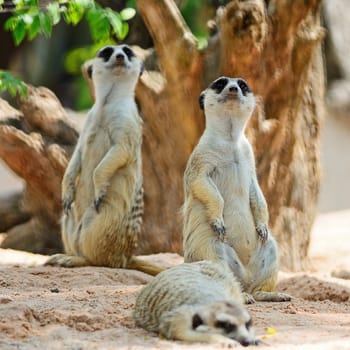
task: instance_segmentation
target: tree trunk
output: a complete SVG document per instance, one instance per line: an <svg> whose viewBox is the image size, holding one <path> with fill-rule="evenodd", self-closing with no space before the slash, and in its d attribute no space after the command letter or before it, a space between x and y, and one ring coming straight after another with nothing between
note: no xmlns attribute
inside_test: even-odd
<svg viewBox="0 0 350 350"><path fill-rule="evenodd" d="M143 159L145 190L145 209L143 230L139 240L139 252L146 253L165 251L182 252L182 222L180 209L183 201L183 174L188 158L204 129L204 117L198 103L199 93L214 79L221 75L240 76L247 80L258 99L258 105L249 125L247 133L255 151L258 176L270 210L270 226L280 245L282 264L285 268L296 270L306 267L311 225L315 216L319 185L319 138L323 109L324 81L321 47L324 31L320 24L320 0L272 0L268 1L256 0L241 1L235 0L217 11L216 24L211 26L211 35L206 49L199 51L195 38L189 30L173 0L137 0L138 9L152 37L157 55L160 71L148 70L142 77L136 91L144 121ZM27 183L27 197L34 198L34 204L30 208L33 220L24 225L32 227L39 219L41 227L54 227L56 244L58 233L57 225L60 212L60 182L70 151L77 137L75 129L69 126L60 106L52 113L41 105L43 113L38 119L35 109L25 110L22 103L21 107L26 120L21 113L16 123L21 126L4 126L0 126L0 137L4 140L0 146L0 155ZM56 124L45 120L57 116ZM24 156L36 163L23 162ZM51 237L46 228L46 237ZM25 130L27 123L31 129Z"/></svg>
<svg viewBox="0 0 350 350"><path fill-rule="evenodd" d="M143 151L144 161L146 212L143 232L139 242L141 252L167 251L181 251L181 217L179 209L183 200L182 178L186 162L204 127L204 118L197 102L200 91L211 81L220 75L239 76L245 78L260 101L248 128L247 134L255 150L258 176L270 210L270 226L280 245L282 265L286 268L297 270L306 267L311 226L315 216L319 187L319 135L323 109L324 82L321 46L325 31L320 26L320 0L303 1L273 0L266 2L260 0L232 1L224 8L218 8L216 21L207 49L200 53L192 34L183 21L177 8L171 0L138 0L138 8L153 39L163 75L156 78L151 74L145 75L138 87L137 94L145 121L145 135Z"/></svg>

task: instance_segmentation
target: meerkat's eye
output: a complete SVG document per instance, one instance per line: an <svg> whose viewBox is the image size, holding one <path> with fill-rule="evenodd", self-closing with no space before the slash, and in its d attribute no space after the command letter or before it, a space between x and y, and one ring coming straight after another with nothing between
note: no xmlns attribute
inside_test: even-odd
<svg viewBox="0 0 350 350"><path fill-rule="evenodd" d="M107 62L110 58L114 51L114 48L112 47L105 47L98 52L97 57L103 58L104 62Z"/></svg>
<svg viewBox="0 0 350 350"><path fill-rule="evenodd" d="M228 78L222 77L215 81L210 85L210 88L214 90L217 94L220 94L225 87L228 83L229 82Z"/></svg>
<svg viewBox="0 0 350 350"><path fill-rule="evenodd" d="M204 323L203 322L203 321L201 317L197 314L195 314L194 316L193 314L192 321L192 328L195 329Z"/></svg>
<svg viewBox="0 0 350 350"><path fill-rule="evenodd" d="M127 46L124 46L122 49L127 56L129 60L130 61L132 57L135 57L135 55L133 51Z"/></svg>
<svg viewBox="0 0 350 350"><path fill-rule="evenodd" d="M250 329L252 325L252 319L248 320L250 321L247 321L245 325L246 329Z"/></svg>
<svg viewBox="0 0 350 350"><path fill-rule="evenodd" d="M237 326L226 321L216 321L215 326L215 327L224 329L225 333L229 333L234 332L237 330Z"/></svg>
<svg viewBox="0 0 350 350"><path fill-rule="evenodd" d="M237 83L241 90L244 96L246 96L247 93L251 92L251 91L247 83L242 79L238 79L237 82Z"/></svg>

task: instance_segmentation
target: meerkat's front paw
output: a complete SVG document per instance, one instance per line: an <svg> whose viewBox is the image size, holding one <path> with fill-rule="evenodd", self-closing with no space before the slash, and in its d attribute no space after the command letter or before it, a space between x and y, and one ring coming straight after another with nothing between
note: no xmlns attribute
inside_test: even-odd
<svg viewBox="0 0 350 350"><path fill-rule="evenodd" d="M71 208L72 203L73 203L75 197L75 193L74 189L71 189L71 190L64 193L62 202L63 208L65 214L69 214L68 213Z"/></svg>
<svg viewBox="0 0 350 350"><path fill-rule="evenodd" d="M251 304L255 303L255 300L253 296L254 295L244 292L243 291L242 296L243 294L244 304Z"/></svg>
<svg viewBox="0 0 350 350"><path fill-rule="evenodd" d="M96 212L98 213L102 202L106 194L106 191L104 190L99 190L95 196L94 205Z"/></svg>
<svg viewBox="0 0 350 350"><path fill-rule="evenodd" d="M219 343L222 347L226 348L230 348L237 347L241 344L239 342L233 339L227 338L226 339L222 339L218 341L218 345Z"/></svg>
<svg viewBox="0 0 350 350"><path fill-rule="evenodd" d="M221 219L216 218L212 220L211 225L212 229L217 233L220 240L224 240L226 232L226 231L223 220Z"/></svg>
<svg viewBox="0 0 350 350"><path fill-rule="evenodd" d="M266 224L260 224L256 226L256 230L259 237L263 244L264 243L267 241L268 235L269 232Z"/></svg>

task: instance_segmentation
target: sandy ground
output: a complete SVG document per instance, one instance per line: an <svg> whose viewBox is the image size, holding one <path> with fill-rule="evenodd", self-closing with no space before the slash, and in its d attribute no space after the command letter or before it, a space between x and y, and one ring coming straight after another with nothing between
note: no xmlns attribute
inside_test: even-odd
<svg viewBox="0 0 350 350"><path fill-rule="evenodd" d="M221 348L220 345L211 346L200 344L191 345L178 342L170 342L136 327L132 317L132 312L137 294L145 283L153 278L137 271L90 267L71 269L40 266L48 257L10 250L0 250L0 349L182 349ZM314 227L312 238L310 271L296 274L281 272L278 290L290 293L293 297L292 302L280 303L257 303L247 306L253 317L257 335L265 342L258 348L265 349L350 349L350 280L332 277L331 275L350 270L349 250L350 246L350 210L320 215ZM161 254L146 258L168 267L182 262L182 258L174 254ZM270 334L267 328L272 328L274 334Z"/></svg>
<svg viewBox="0 0 350 350"><path fill-rule="evenodd" d="M220 349L220 346L190 345L179 342L169 342L134 326L132 311L137 294L144 284L151 280L149 276L135 271L93 267L72 269L57 268L40 266L48 257L15 251L0 249L0 349L165 349ZM321 191L319 210L322 214L317 218L312 235L310 271L296 274L281 272L278 290L290 293L294 297L290 303L258 303L247 306L253 317L257 335L264 341L259 349L337 349L350 349L350 280L336 277L350 277L350 210L342 210L350 207L350 188L348 184L350 173L350 163L344 161L344 151L350 147L350 125L341 120L326 118L321 150L323 165L323 184ZM23 186L20 180L9 173L0 160L0 192L12 191ZM147 258L168 267L182 262L182 258L173 254L162 254Z"/></svg>

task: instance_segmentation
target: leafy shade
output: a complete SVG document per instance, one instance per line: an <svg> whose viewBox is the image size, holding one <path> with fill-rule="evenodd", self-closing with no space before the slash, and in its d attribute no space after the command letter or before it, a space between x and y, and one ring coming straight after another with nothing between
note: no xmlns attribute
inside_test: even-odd
<svg viewBox="0 0 350 350"><path fill-rule="evenodd" d="M131 19L136 13L135 9L131 8L125 8L120 13L116 12L109 8L103 8L98 4L91 0L61 0L51 1L46 5L42 6L39 0L18 0L14 1L9 5L2 0L0 0L0 11L12 12L12 16L8 18L5 24L5 29L12 33L15 44L18 45L27 37L31 41L40 34L50 37L52 32L52 27L56 25L63 19L67 24L75 26L85 18L88 22L93 41L98 45L115 39L122 40L126 37L129 27L126 21ZM14 97L18 92L22 96L26 96L26 87L23 81L13 76L10 72L6 71L0 70L0 93L6 90ZM85 52L73 55L66 66L70 66L70 70L77 71L76 66L77 61L81 65L81 57L87 58L89 53Z"/></svg>
<svg viewBox="0 0 350 350"><path fill-rule="evenodd" d="M12 12L13 15L5 21L5 29L12 32L15 44L18 45L24 40L27 35L28 40L33 40L37 35L42 34L48 37L51 37L52 27L57 24L63 19L68 24L76 26L84 18L88 21L92 38L94 42L106 41L112 37L115 37L120 40L125 38L129 29L128 25L126 21L132 18L135 14L134 8L126 8L119 13L109 8L103 8L98 4L91 0L78 0L64 1L60 0L51 2L45 7L40 7L40 0L22 0L14 2L16 5Z"/></svg>
<svg viewBox="0 0 350 350"><path fill-rule="evenodd" d="M19 94L23 97L27 97L27 90L26 86L23 81L18 78L17 78L7 71L0 70L0 93L6 90L13 96L15 96Z"/></svg>

